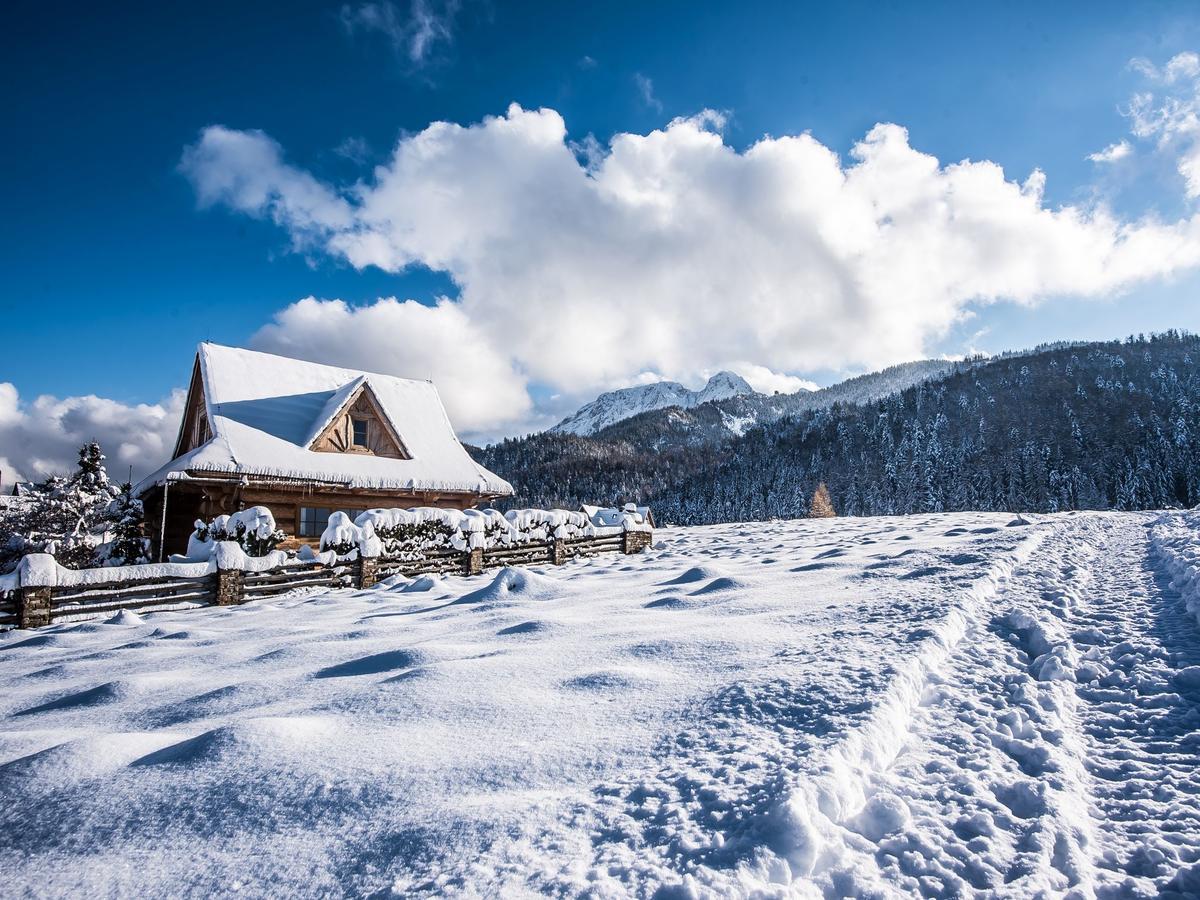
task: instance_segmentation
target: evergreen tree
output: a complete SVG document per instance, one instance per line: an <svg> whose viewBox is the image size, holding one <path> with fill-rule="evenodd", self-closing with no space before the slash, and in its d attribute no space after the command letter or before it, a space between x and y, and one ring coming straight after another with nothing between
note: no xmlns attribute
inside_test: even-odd
<svg viewBox="0 0 1200 900"><path fill-rule="evenodd" d="M134 565L148 562L149 542L144 533L144 514L142 502L132 496L131 484L127 483L122 486L120 495L109 504L106 514L113 527L114 538L102 548L101 556L105 565Z"/></svg>
<svg viewBox="0 0 1200 900"><path fill-rule="evenodd" d="M828 489L824 482L820 482L814 492L808 512L809 517L820 518L836 517L837 514L833 506Z"/></svg>
<svg viewBox="0 0 1200 900"><path fill-rule="evenodd" d="M0 532L4 545L0 552L0 567L10 572L22 556L31 553L50 553L62 565L71 568L84 568L96 564L96 548L104 538L109 521L107 514L108 506L120 493L109 481L104 466L104 457L97 442L90 442L80 448L78 469L68 477L52 475L33 486L26 500L8 512Z"/></svg>

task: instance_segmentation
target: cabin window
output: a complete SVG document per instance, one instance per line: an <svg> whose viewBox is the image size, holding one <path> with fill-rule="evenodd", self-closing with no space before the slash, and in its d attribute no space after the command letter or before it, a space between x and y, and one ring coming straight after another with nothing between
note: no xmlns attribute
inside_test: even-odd
<svg viewBox="0 0 1200 900"><path fill-rule="evenodd" d="M368 420L360 418L352 418L352 446L360 448L368 448Z"/></svg>
<svg viewBox="0 0 1200 900"><path fill-rule="evenodd" d="M321 508L301 507L300 514L300 526L299 535L303 537L319 537L326 527L331 510Z"/></svg>
<svg viewBox="0 0 1200 900"><path fill-rule="evenodd" d="M320 537L326 528L330 517L335 512L345 512L352 521L363 511L361 510L326 508L300 507L300 512L298 537Z"/></svg>

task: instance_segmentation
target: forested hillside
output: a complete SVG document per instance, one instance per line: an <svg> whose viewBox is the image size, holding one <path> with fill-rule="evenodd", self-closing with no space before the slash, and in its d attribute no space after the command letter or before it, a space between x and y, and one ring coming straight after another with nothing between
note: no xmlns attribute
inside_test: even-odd
<svg viewBox="0 0 1200 900"><path fill-rule="evenodd" d="M702 523L804 515L817 483L824 481L840 514L866 515L973 509L992 510L1136 509L1194 505L1200 498L1200 337L1174 333L1117 342L1045 348L1028 354L957 364L946 375L876 401L798 412L731 438L715 439L720 409L667 410L636 417L589 438L545 434L503 442L480 452L480 462L515 482L521 504L572 506L580 502L636 502L652 505L660 521Z"/></svg>

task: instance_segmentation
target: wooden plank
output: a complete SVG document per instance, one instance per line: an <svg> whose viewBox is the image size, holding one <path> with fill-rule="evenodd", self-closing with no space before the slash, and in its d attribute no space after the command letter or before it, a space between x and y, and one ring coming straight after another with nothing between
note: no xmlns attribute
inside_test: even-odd
<svg viewBox="0 0 1200 900"><path fill-rule="evenodd" d="M379 557L381 563L400 563L404 564L428 561L448 560L461 559L466 551L451 550L432 550L420 554L386 555Z"/></svg>
<svg viewBox="0 0 1200 900"><path fill-rule="evenodd" d="M66 617L85 616L96 618L124 610L137 610L152 611L149 607L172 607L185 605L186 609L199 608L212 605L216 599L212 597L203 597L196 600L172 599L147 599L139 601L91 605L75 607L55 608L51 610L51 623Z"/></svg>
<svg viewBox="0 0 1200 900"><path fill-rule="evenodd" d="M330 578L335 576L327 573L318 571L319 572L292 573L259 577L252 580L243 580L243 587L249 587L260 585L270 585L309 580L315 578Z"/></svg>
<svg viewBox="0 0 1200 900"><path fill-rule="evenodd" d="M215 574L207 575L165 575L154 578L137 578L137 580L119 581L99 581L89 584L58 584L54 590L120 590L128 588L138 588L149 587L170 582L191 581L202 581L206 578L216 578Z"/></svg>
<svg viewBox="0 0 1200 900"><path fill-rule="evenodd" d="M338 567L331 569L324 568L303 570L295 572L291 571L260 573L256 573L253 578L243 577L243 585L248 587L252 585L285 583L319 577L336 578L351 574L351 569L347 567Z"/></svg>
<svg viewBox="0 0 1200 900"><path fill-rule="evenodd" d="M319 588L338 588L350 585L339 580L313 580L301 582L284 582L273 584L264 584L245 589L242 596L246 598L260 595L266 592L273 593L284 592L296 589Z"/></svg>
<svg viewBox="0 0 1200 900"><path fill-rule="evenodd" d="M262 586L252 591L246 591L243 596L243 601L261 599L287 593L290 591L309 588L320 589L340 588L350 586L340 583L316 582L299 584L280 584L268 586Z"/></svg>
<svg viewBox="0 0 1200 900"><path fill-rule="evenodd" d="M201 589L215 591L215 578L208 576L204 578L157 585L137 585L120 590L61 591L52 588L52 605L75 602L91 599L111 599L128 598L133 599L149 596L170 596L182 592L189 592Z"/></svg>
<svg viewBox="0 0 1200 900"><path fill-rule="evenodd" d="M426 574L463 574L464 570L461 563L447 563L435 566L418 564L407 565L395 564L379 570L380 579L401 575L405 577L414 577Z"/></svg>
<svg viewBox="0 0 1200 900"><path fill-rule="evenodd" d="M53 603L51 607L52 611L57 611L61 609L87 609L98 606L110 606L119 607L123 605L132 605L144 603L163 602L186 602L194 600L215 600L216 594L215 590L207 589L198 590L168 595L157 595L126 597L116 597L102 596L79 601Z"/></svg>

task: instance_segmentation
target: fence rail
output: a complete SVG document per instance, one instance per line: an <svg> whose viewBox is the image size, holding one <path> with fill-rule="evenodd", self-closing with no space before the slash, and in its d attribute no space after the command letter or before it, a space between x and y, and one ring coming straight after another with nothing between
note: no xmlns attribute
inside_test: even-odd
<svg viewBox="0 0 1200 900"><path fill-rule="evenodd" d="M292 563L261 571L219 568L206 574L159 575L89 583L72 580L61 584L29 584L0 594L0 630L37 627L58 622L93 618L126 609L145 611L185 609L215 605L234 605L306 588L368 588L381 580L397 575L446 574L477 575L489 568L518 565L555 564L608 552L638 553L650 546L651 534L646 531L628 531L581 538L561 539L466 551L443 550L426 552L418 557L362 557L329 565L318 563ZM89 570L92 578L101 570Z"/></svg>

